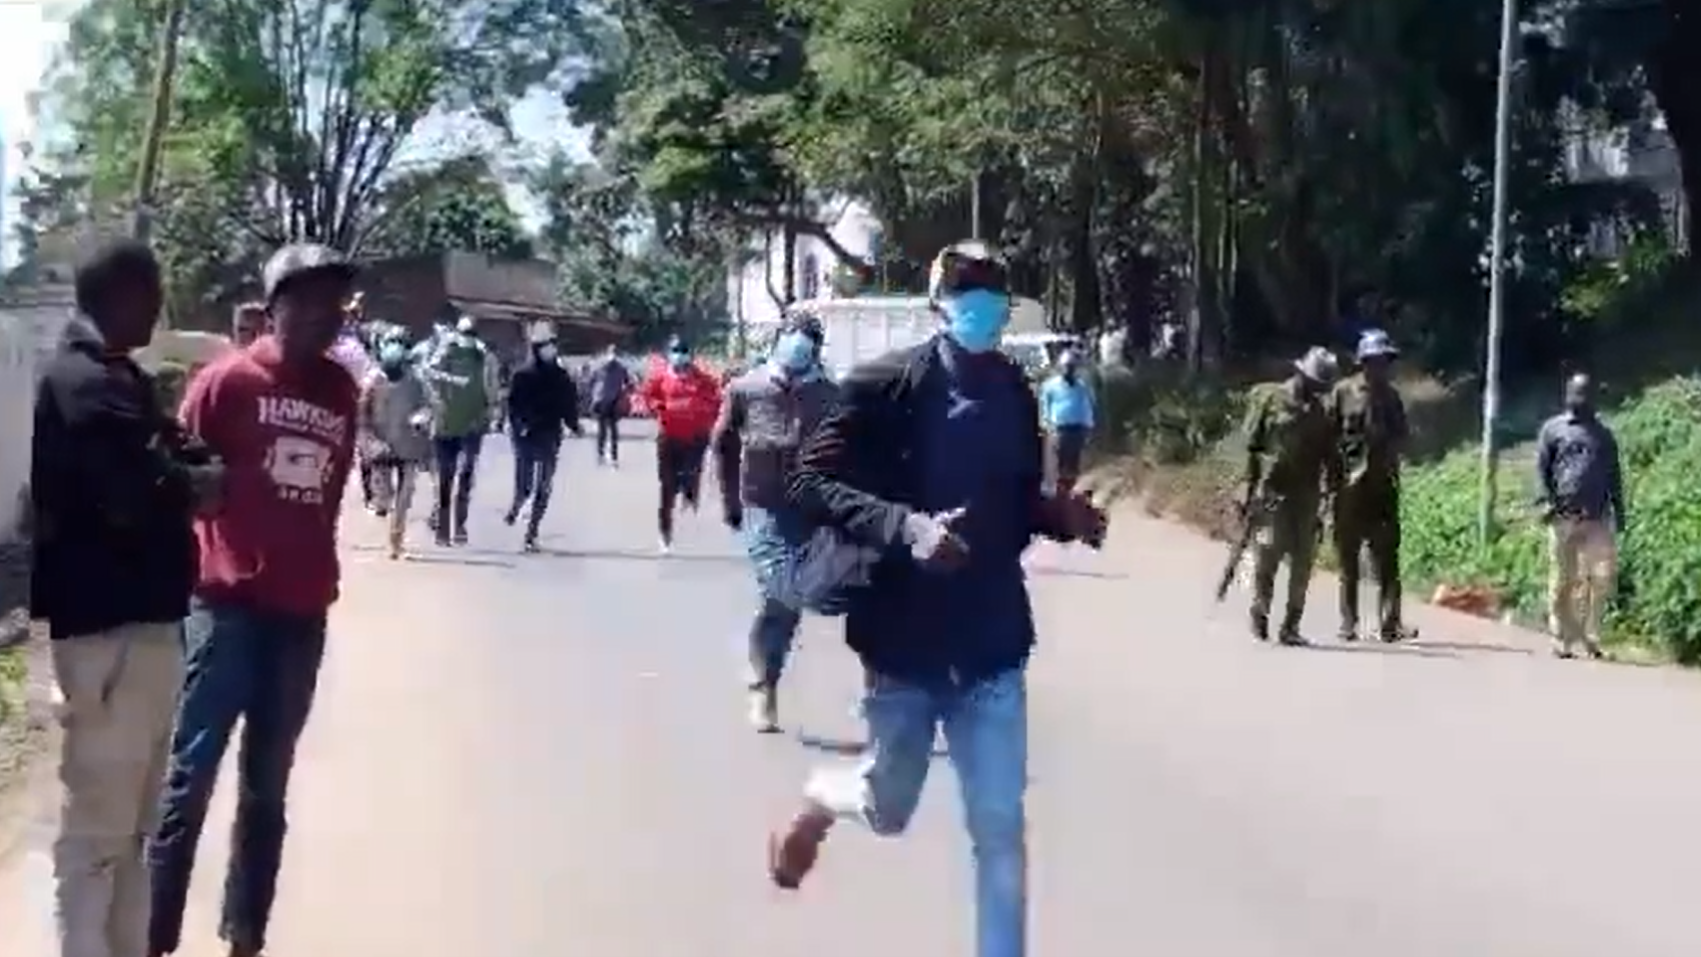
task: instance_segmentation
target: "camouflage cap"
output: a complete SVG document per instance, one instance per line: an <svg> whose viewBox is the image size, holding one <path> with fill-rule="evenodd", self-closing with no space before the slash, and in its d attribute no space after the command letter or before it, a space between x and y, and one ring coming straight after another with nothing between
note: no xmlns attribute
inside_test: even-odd
<svg viewBox="0 0 1701 957"><path fill-rule="evenodd" d="M1388 333L1382 330L1373 329L1363 333L1358 340L1356 355L1359 360L1381 357L1393 358L1398 356L1399 352Z"/></svg>
<svg viewBox="0 0 1701 957"><path fill-rule="evenodd" d="M1312 347L1295 363L1295 367L1301 376L1314 383L1325 386L1331 385L1339 378L1339 364L1334 354L1324 347Z"/></svg>
<svg viewBox="0 0 1701 957"><path fill-rule="evenodd" d="M359 269L344 255L331 247L314 243L296 243L281 247L268 259L262 270L262 287L267 303L273 301L282 287L289 281L310 273L335 272L352 281Z"/></svg>

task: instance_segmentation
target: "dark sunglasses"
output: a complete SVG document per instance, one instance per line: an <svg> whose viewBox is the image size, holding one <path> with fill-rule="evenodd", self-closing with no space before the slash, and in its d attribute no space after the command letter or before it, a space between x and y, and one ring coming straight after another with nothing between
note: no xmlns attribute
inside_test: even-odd
<svg viewBox="0 0 1701 957"><path fill-rule="evenodd" d="M1001 263L994 261L955 256L946 259L942 273L940 293L944 295L955 295L973 291L989 291L1007 294L1009 290L1009 277L1007 268Z"/></svg>

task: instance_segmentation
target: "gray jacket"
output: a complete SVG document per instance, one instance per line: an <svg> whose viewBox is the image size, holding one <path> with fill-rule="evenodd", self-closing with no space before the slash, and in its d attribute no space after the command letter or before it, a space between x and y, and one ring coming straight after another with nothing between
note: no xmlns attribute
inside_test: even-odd
<svg viewBox="0 0 1701 957"><path fill-rule="evenodd" d="M785 500L787 482L799 448L838 402L839 387L823 375L793 380L766 363L735 379L728 385L712 443L718 455L720 486L726 496L736 489L742 502L727 501L728 508L743 504L764 508L779 508Z"/></svg>
<svg viewBox="0 0 1701 957"><path fill-rule="evenodd" d="M430 429L432 404L428 387L416 371L411 370L394 382L380 373L369 378L366 392L362 400L362 423L366 431L392 454L406 462L423 463L430 460L432 450Z"/></svg>
<svg viewBox="0 0 1701 957"><path fill-rule="evenodd" d="M633 376L626 364L617 357L607 357L593 363L589 369L588 382L589 400L592 408L601 408L620 400L632 384Z"/></svg>

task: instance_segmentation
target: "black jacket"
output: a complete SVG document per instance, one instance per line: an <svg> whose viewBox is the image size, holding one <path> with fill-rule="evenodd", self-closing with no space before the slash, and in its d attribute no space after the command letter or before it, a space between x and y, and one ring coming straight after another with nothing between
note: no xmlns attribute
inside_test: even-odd
<svg viewBox="0 0 1701 957"><path fill-rule="evenodd" d="M191 528L192 505L189 465L207 458L161 409L152 379L129 359L105 355L98 335L79 321L68 334L67 343L49 363L38 385L34 422L31 479L34 527L31 599L33 617L47 620L54 639L106 631L125 624L173 622L185 617L196 572L196 551Z"/></svg>
<svg viewBox="0 0 1701 957"><path fill-rule="evenodd" d="M577 387L571 375L555 361L541 362L534 357L514 371L509 386L507 405L509 423L516 436L560 439L564 428L579 432L579 403Z"/></svg>
<svg viewBox="0 0 1701 957"><path fill-rule="evenodd" d="M853 540L885 549L889 554L874 567L869 585L852 592L845 625L847 642L872 672L920 685L970 684L1023 665L1033 644L1032 618L1019 629L999 629L1020 639L996 648L979 642L963 644L953 630L928 627L918 620L912 598L927 586L920 576L929 575L910 556L902 528L919 497L922 457L915 453L922 434L919 402L946 375L935 340L922 345L887 355L856 369L843 381L840 405L804 444L788 488L788 502L811 522L839 529ZM1014 362L1001 367L1031 429L1026 460L1031 463L1012 499L1031 503L1028 520L1032 533L1065 542L1069 535L1055 520L1043 490L1043 439L1040 431L1037 400Z"/></svg>

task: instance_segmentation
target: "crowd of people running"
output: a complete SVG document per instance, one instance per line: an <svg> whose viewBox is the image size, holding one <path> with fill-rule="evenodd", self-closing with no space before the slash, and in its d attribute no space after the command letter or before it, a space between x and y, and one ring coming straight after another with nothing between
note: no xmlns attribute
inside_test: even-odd
<svg viewBox="0 0 1701 957"><path fill-rule="evenodd" d="M1020 557L1035 537L1100 544L1106 515L1071 487L1093 406L1071 360L1037 390L998 346L1012 307L1004 263L983 243L954 244L933 263L928 291L941 321L937 335L833 379L822 371L823 328L805 314L789 318L762 362L728 382L699 363L687 341L672 340L658 368L639 378L611 351L574 376L548 332L532 336L525 359L504 376L471 319L420 338L362 322L357 267L332 248L304 243L282 247L263 266L261 302L237 311L234 348L192 376L180 410L166 409L131 353L148 344L164 299L161 266L147 245L120 241L87 260L76 274L77 319L40 378L34 427L32 616L46 623L64 712L62 824L54 854L62 957L161 957L179 950L189 881L214 786L235 728L241 722L240 788L219 930L231 957L259 957L265 949L286 826L286 793L326 649L328 613L342 588L337 537L348 485L387 521L391 555L403 555L416 484L429 473L435 493L428 525L442 547L463 544L481 449L495 423L511 435L516 473L506 522L523 525L523 547L536 548L565 434L581 434L582 409L595 419L598 462L618 468L622 409L635 399L656 419L656 528L662 552L672 548L677 507L698 510L712 453L723 521L745 541L759 598L751 630L750 716L762 732L779 728L778 686L802 617L835 618L863 665L869 756L855 768L825 769L808 782L799 811L770 838L771 880L797 888L836 821L859 821L884 834L902 831L914 809L941 730L959 776L976 866L977 955L1019 957L1026 952L1026 669L1035 631Z"/></svg>

